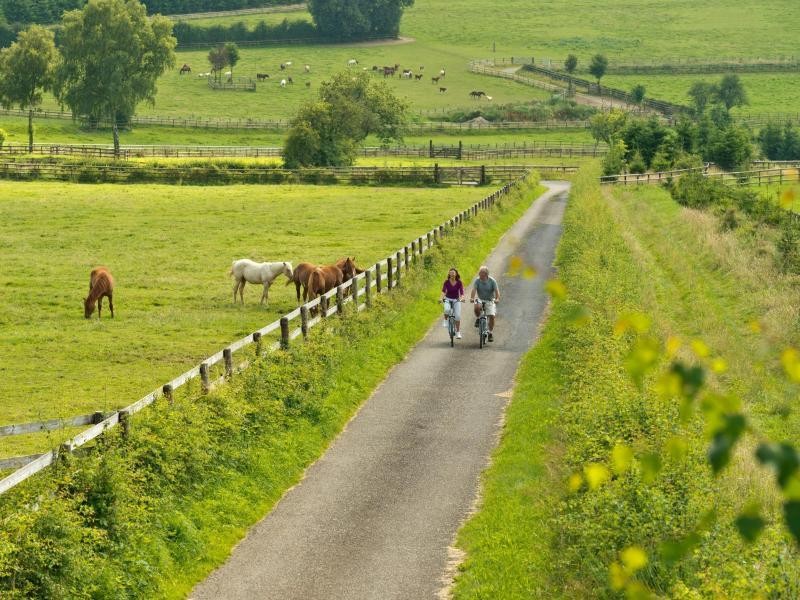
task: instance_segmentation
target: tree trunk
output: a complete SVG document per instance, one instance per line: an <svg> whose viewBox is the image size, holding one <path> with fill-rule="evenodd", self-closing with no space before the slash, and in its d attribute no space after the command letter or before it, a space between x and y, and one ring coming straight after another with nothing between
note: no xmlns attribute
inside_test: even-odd
<svg viewBox="0 0 800 600"><path fill-rule="evenodd" d="M114 115L113 120L113 125L112 129L113 133L114 149L114 157L119 160L120 154L120 148L118 128L117 124L116 115Z"/></svg>
<svg viewBox="0 0 800 600"><path fill-rule="evenodd" d="M33 140L34 136L33 125L33 115L34 111L30 107L28 115L28 123L29 153L33 154Z"/></svg>

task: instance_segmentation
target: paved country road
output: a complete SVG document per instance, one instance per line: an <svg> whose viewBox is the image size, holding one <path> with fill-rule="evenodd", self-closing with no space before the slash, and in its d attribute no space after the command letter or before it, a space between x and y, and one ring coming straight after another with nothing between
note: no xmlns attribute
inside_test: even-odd
<svg viewBox="0 0 800 600"><path fill-rule="evenodd" d="M549 189L504 236L486 263L499 283L501 295L494 341L481 351L468 304L464 304L463 338L451 349L446 331L438 320L425 337L388 376L324 454L307 472L303 481L286 493L270 514L257 524L234 550L228 561L194 589L190 597L196 600L273 599L278 600L433 599L442 588L450 544L478 494L479 476L498 440L501 419L520 358L534 342L547 300L543 285L551 269L569 187L566 182L545 182ZM509 256L516 256L535 266L540 276L534 279L504 277ZM468 284L474 274L461 273Z"/></svg>

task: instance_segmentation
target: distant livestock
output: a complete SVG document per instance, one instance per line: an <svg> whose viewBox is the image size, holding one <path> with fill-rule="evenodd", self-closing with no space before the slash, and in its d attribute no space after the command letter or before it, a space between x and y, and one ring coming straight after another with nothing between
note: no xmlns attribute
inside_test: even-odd
<svg viewBox="0 0 800 600"><path fill-rule="evenodd" d="M348 60L347 64L349 67L353 66L358 65L358 60L354 58L352 58Z"/></svg>
<svg viewBox="0 0 800 600"><path fill-rule="evenodd" d="M441 93L445 93L447 90L447 88L445 87L439 87L439 92Z"/></svg>
<svg viewBox="0 0 800 600"><path fill-rule="evenodd" d="M191 73L191 68L188 64L184 63L180 69L178 74L182 75L185 73Z"/></svg>
<svg viewBox="0 0 800 600"><path fill-rule="evenodd" d="M482 97L482 96L486 96L485 92L481 91L474 90L469 93L470 97L474 99L478 99Z"/></svg>
<svg viewBox="0 0 800 600"><path fill-rule="evenodd" d="M237 292L243 305L243 292L246 282L263 284L263 291L260 303L268 303L268 291L271 284L281 273L291 280L293 276L292 262L272 262L258 263L248 259L241 259L233 262L229 273L235 280L233 291L233 299L235 304Z"/></svg>
<svg viewBox="0 0 800 600"><path fill-rule="evenodd" d="M108 268L100 266L92 270L90 274L89 294L84 300L84 315L86 319L90 318L95 309L97 304L98 318L101 318L102 298L107 297L112 318L114 317L113 298L113 294L114 280Z"/></svg>
<svg viewBox="0 0 800 600"><path fill-rule="evenodd" d="M269 78L270 77L269 74L265 73L258 73L257 72L256 77L258 81L263 81Z"/></svg>
<svg viewBox="0 0 800 600"><path fill-rule="evenodd" d="M439 82L440 78L439 76L434 76L436 77L431 77L432 84L436 84Z"/></svg>
<svg viewBox="0 0 800 600"><path fill-rule="evenodd" d="M306 64L304 67L305 72L308 73L311 71L310 65Z"/></svg>
<svg viewBox="0 0 800 600"><path fill-rule="evenodd" d="M287 84L287 80L286 79L282 79L280 82L280 86L283 88L285 88Z"/></svg>

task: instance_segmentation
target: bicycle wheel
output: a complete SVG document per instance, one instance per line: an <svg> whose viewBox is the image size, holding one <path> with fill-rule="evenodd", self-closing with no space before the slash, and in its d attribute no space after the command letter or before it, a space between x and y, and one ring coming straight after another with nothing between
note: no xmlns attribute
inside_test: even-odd
<svg viewBox="0 0 800 600"><path fill-rule="evenodd" d="M484 345L485 341L485 322L482 318L479 323L479 347L481 350Z"/></svg>
<svg viewBox="0 0 800 600"><path fill-rule="evenodd" d="M454 318L450 317L448 320L448 325L450 340L451 347L455 346L454 345L455 331L455 325Z"/></svg>

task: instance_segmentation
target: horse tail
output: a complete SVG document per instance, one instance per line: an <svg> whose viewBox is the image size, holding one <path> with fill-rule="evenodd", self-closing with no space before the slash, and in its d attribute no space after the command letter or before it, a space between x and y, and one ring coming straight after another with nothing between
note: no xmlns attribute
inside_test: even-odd
<svg viewBox="0 0 800 600"><path fill-rule="evenodd" d="M230 269L228 274L230 278L234 276L234 267L236 263L236 261L233 261Z"/></svg>

